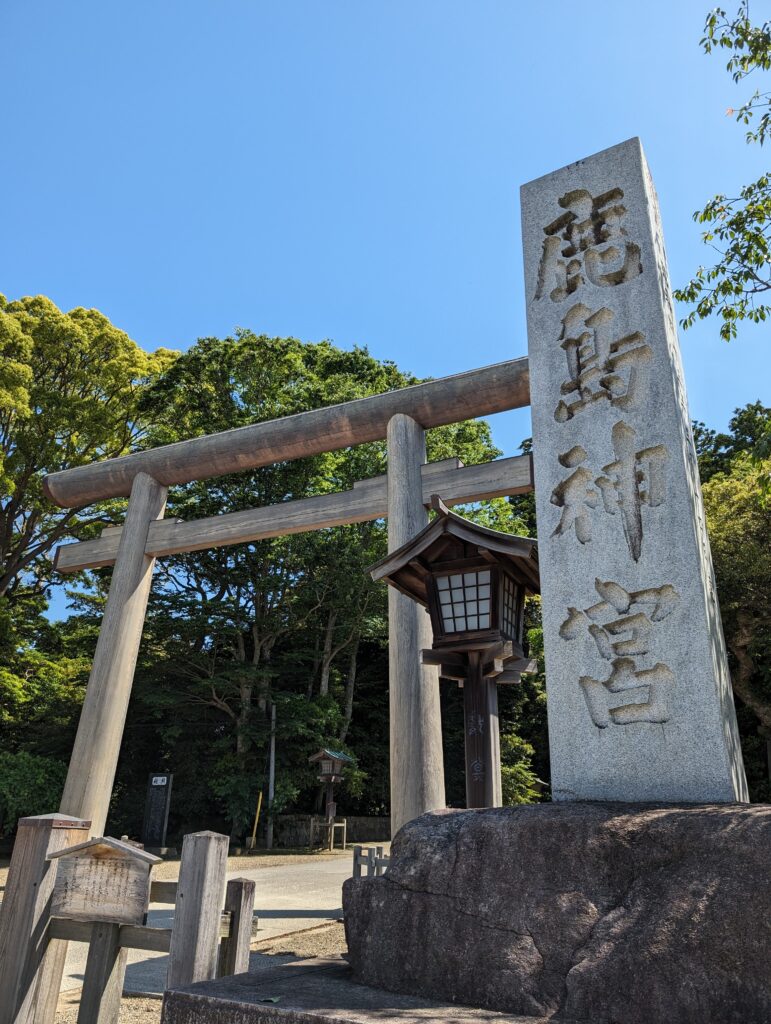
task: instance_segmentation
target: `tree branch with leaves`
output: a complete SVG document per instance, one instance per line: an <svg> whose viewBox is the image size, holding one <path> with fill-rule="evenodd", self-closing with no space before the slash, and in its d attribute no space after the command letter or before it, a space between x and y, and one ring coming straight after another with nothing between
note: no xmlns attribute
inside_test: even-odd
<svg viewBox="0 0 771 1024"><path fill-rule="evenodd" d="M686 330L697 321L716 315L720 322L720 336L727 341L737 338L737 326L741 321L764 322L771 313L771 244L771 174L767 171L755 181L740 188L735 196L715 195L701 210L694 213L694 220L705 227L701 239L717 254L716 262L709 267L701 266L687 285L674 291L675 298L692 306L680 323ZM749 0L743 0L733 18L729 17L724 9L716 8L708 14L700 44L706 54L729 50L726 68L736 85L748 78L771 70L771 23L752 24ZM738 108L729 107L726 113L748 128L745 141L763 145L771 132L771 92L758 89Z"/></svg>

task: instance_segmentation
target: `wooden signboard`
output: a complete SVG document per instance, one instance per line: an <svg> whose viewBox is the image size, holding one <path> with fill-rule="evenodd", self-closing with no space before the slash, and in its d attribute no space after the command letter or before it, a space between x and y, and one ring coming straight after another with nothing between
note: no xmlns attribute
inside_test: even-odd
<svg viewBox="0 0 771 1024"><path fill-rule="evenodd" d="M170 801L173 775L169 773L158 772L149 774L142 837L145 846L160 849L166 847L166 835L170 805Z"/></svg>
<svg viewBox="0 0 771 1024"><path fill-rule="evenodd" d="M92 922L101 921L124 924L143 925L149 904L151 867L161 859L131 844L108 838L96 838L53 854L48 859L58 861L51 906L51 916Z"/></svg>

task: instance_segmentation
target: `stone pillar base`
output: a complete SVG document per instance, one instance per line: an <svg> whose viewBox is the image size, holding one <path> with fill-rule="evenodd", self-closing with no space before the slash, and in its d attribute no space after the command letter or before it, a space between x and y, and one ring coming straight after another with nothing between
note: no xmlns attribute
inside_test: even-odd
<svg viewBox="0 0 771 1024"><path fill-rule="evenodd" d="M586 1020L596 1024L700 1024L725 1020L753 1024L771 1020L771 886L767 857L771 844L771 805L674 805L568 802L512 808L427 814L407 824L393 841L390 865L384 877L348 880L344 886L344 914L351 966L358 981L386 989L517 1014Z"/></svg>

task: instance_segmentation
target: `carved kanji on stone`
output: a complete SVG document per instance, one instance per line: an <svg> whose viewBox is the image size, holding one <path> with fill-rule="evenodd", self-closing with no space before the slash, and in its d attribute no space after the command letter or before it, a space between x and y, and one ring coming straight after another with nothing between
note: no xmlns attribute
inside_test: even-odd
<svg viewBox="0 0 771 1024"><path fill-rule="evenodd" d="M604 511L611 515L620 514L629 550L635 561L639 560L642 548L643 532L641 505L655 507L663 503L667 492L664 468L667 452L663 444L637 450L635 429L620 420L611 430L611 441L616 460L602 467L602 473L597 476L583 465L588 456L586 450L579 444L558 457L560 464L574 471L552 491L551 503L562 509L562 515L551 536L563 535L573 529L580 544L588 543L592 538L591 512L596 508L601 494Z"/></svg>
<svg viewBox="0 0 771 1024"><path fill-rule="evenodd" d="M673 613L679 602L679 595L670 584L630 593L615 582L595 580L595 587L602 600L586 609L569 608L567 617L560 628L559 635L569 642L588 632L603 659L611 662L612 668L608 679L600 680L588 675L581 675L579 680L592 721L599 728L637 723L660 723L670 720L668 699L675 681L674 675L666 664L659 662L649 668L638 668L635 658L648 656L654 625Z"/></svg>
<svg viewBox="0 0 771 1024"><path fill-rule="evenodd" d="M622 189L613 189L595 198L585 189L576 189L565 194L558 201L566 212L546 227L535 299L548 295L554 301L561 301L587 283L600 287L612 287L633 279L641 273L640 246L629 240L622 222L627 208L619 201L624 198Z"/></svg>
<svg viewBox="0 0 771 1024"><path fill-rule="evenodd" d="M522 188L522 227L528 326L534 474L549 714L552 799L700 802L748 799L704 516L657 199L639 139L632 139L531 181ZM590 609L595 577L625 584L601 583L605 597Z"/></svg>
<svg viewBox="0 0 771 1024"><path fill-rule="evenodd" d="M563 535L573 529L579 542L584 544L590 541L592 536L591 510L597 507L600 492L594 487L594 474L582 465L588 456L586 450L578 444L558 457L561 466L575 470L555 488L551 496L551 502L562 509L562 515L551 536Z"/></svg>
<svg viewBox="0 0 771 1024"><path fill-rule="evenodd" d="M596 401L607 401L618 408L626 408L632 403L637 391L639 368L651 359L651 351L640 332L634 332L615 338L612 323L614 316L612 311L604 307L594 312L583 303L577 303L568 310L562 321L561 346L566 354L569 378L560 387L563 396L554 412L555 420L565 422Z"/></svg>
<svg viewBox="0 0 771 1024"><path fill-rule="evenodd" d="M665 447L661 444L636 451L636 434L633 428L620 420L612 427L611 438L616 460L603 467L603 476L598 477L595 481L601 492L605 511L612 515L619 511L622 519L624 532L630 552L636 562L640 559L643 535L641 508L643 504L653 507L659 506L665 500L665 485L664 466L667 454Z"/></svg>

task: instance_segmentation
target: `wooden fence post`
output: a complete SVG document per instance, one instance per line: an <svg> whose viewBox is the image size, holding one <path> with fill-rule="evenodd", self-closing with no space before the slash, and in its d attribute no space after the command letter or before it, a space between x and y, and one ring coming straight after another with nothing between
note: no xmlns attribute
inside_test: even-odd
<svg viewBox="0 0 771 1024"><path fill-rule="evenodd" d="M92 927L80 1004L77 1020L78 1024L117 1024L119 1015L128 950L120 945L120 924L105 922L95 922Z"/></svg>
<svg viewBox="0 0 771 1024"><path fill-rule="evenodd" d="M40 979L50 971L50 966L66 948L66 943L48 939L47 933L50 903L57 866L47 861L48 854L83 841L88 837L91 822L61 814L50 814L20 819L13 851L4 898L0 907L0 1024L32 1024L33 1020L46 1024L45 1016L35 1015ZM41 1009L49 1013L48 1020L52 1021L55 1007L49 1004Z"/></svg>
<svg viewBox="0 0 771 1024"><path fill-rule="evenodd" d="M218 977L246 972L249 968L249 963L256 884L253 880L240 878L227 881L224 910L231 915L229 936L220 942Z"/></svg>
<svg viewBox="0 0 771 1024"><path fill-rule="evenodd" d="M171 942L167 980L167 989L177 988L216 977L221 913L223 902L229 840L227 836L207 831L184 836Z"/></svg>

